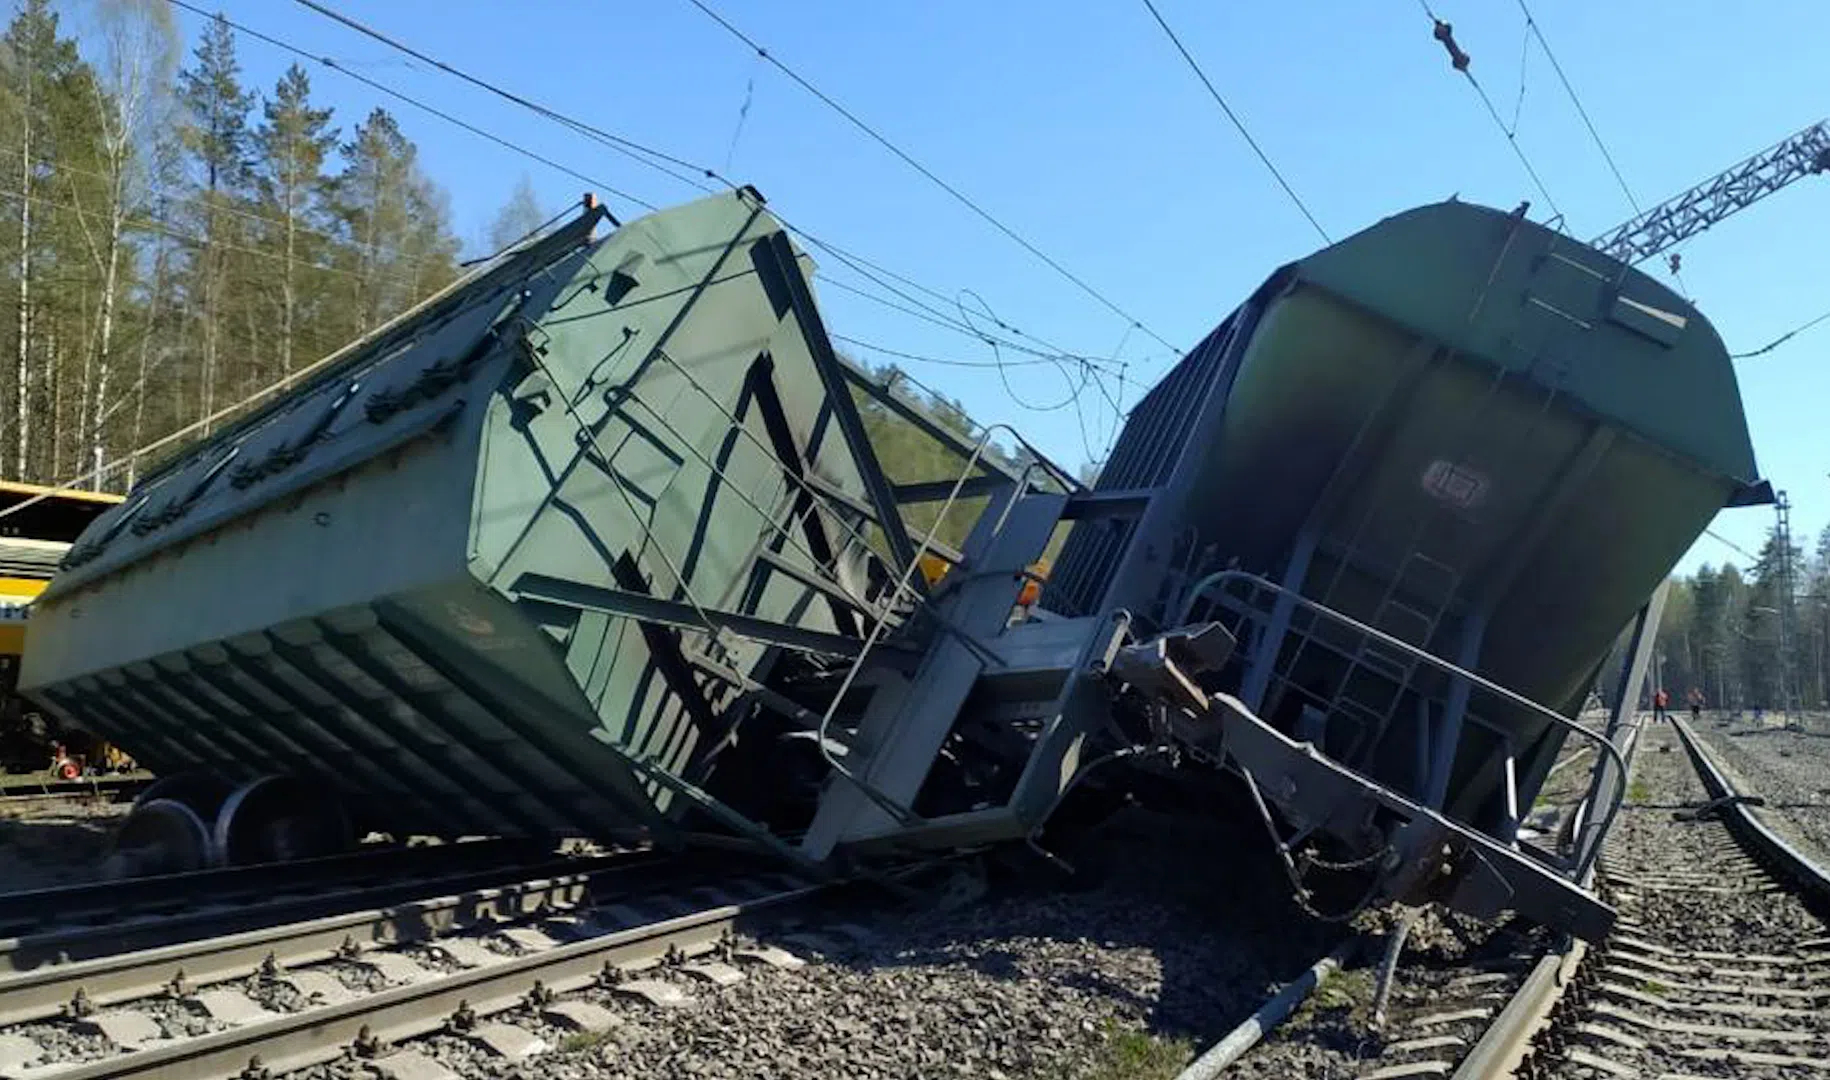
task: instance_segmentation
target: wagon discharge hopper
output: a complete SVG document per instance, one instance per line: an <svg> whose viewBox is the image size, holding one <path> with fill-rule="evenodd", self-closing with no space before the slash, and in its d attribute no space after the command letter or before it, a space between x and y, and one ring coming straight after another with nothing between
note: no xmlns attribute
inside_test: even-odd
<svg viewBox="0 0 1830 1080"><path fill-rule="evenodd" d="M1365 883L1364 899L1437 900L1476 914L1511 907L1593 939L1606 930L1612 913L1579 888L1622 787L1616 752L1603 744L1576 845L1533 844L1520 827L1566 739L1600 740L1573 723L1615 641L1670 571L1720 509L1772 500L1757 472L1731 361L1714 329L1690 304L1643 273L1523 217L1452 201L1397 215L1279 271L1136 406L1099 480L1100 491L1150 493L1141 509L1071 535L1043 603L1066 615L1125 608L1162 636L1117 655L1115 671L1152 693L1155 733L1243 776L1300 889L1343 873Z"/></svg>

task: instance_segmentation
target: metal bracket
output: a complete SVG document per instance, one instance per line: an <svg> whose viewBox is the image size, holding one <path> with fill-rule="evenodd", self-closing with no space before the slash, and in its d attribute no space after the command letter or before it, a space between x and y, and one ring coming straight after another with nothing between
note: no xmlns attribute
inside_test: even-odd
<svg viewBox="0 0 1830 1080"><path fill-rule="evenodd" d="M1678 811L1673 814L1673 820L1681 822L1697 822L1724 817L1724 813L1730 806L1739 805L1754 807L1762 807L1766 805L1765 799L1759 796L1734 794L1715 798L1689 810Z"/></svg>
<svg viewBox="0 0 1830 1080"><path fill-rule="evenodd" d="M1363 811L1371 808L1396 821L1392 831L1410 850L1405 862L1417 864L1394 872L1379 887L1387 897L1413 904L1435 901L1471 914L1492 914L1506 906L1592 942L1603 939L1615 921L1613 909L1569 880L1495 839L1402 796L1272 728L1231 695L1213 695L1211 711L1201 719L1224 730L1227 756L1242 770L1249 770L1280 809L1296 813L1329 832L1331 823L1348 828L1364 820Z"/></svg>

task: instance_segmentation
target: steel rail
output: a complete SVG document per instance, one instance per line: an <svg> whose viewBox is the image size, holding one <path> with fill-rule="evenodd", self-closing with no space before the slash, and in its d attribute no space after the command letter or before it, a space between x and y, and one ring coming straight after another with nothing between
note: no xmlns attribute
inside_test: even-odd
<svg viewBox="0 0 1830 1080"><path fill-rule="evenodd" d="M99 1060L58 1067L56 1080L224 1080L245 1075L278 1075L337 1058L352 1050L371 1057L388 1044L443 1029L459 1011L478 1019L523 1004L536 986L549 993L565 993L614 976L613 972L660 963L670 952L696 954L712 950L746 915L810 898L828 887L778 875L722 882L720 896L689 911L489 965L381 991L352 1001L314 1007L195 1038L174 1041ZM679 900L678 895L664 894L656 899Z"/></svg>
<svg viewBox="0 0 1830 1080"><path fill-rule="evenodd" d="M260 903L206 906L172 915L58 930L0 941L0 993L4 992L8 972L39 972L51 964L67 965L251 932L274 931L287 925L335 917L358 918L354 913L417 902L430 903L434 898L458 894L474 895L536 881L586 876L653 862L646 852L583 858L562 858L536 863L513 863L439 876L389 880L378 884L320 894L280 896ZM0 1017L5 1015L8 1003L0 1000Z"/></svg>
<svg viewBox="0 0 1830 1080"><path fill-rule="evenodd" d="M573 913L580 907L631 891L617 886L629 883L645 888L675 881L692 872L682 865L657 877L655 860L627 860L622 864L580 873L527 879L515 883L432 896L410 903L276 925L167 946L20 971L0 977L0 1026L59 1016L80 992L91 1007L117 1004L151 996L177 983L193 989L254 974L265 965L292 966L357 955L359 951L431 939L453 930L546 913Z"/></svg>
<svg viewBox="0 0 1830 1080"><path fill-rule="evenodd" d="M269 897L279 890L291 892L316 886L397 880L403 874L445 873L460 869L539 861L553 856L551 850L510 839L491 839L420 847L373 847L334 856L96 882L16 892L0 892L0 934L53 925L112 922L139 911L174 911L188 907Z"/></svg>
<svg viewBox="0 0 1830 1080"><path fill-rule="evenodd" d="M1572 938L1560 948L1553 949L1540 958L1522 984L1453 1073L1452 1080L1491 1080L1498 1077L1512 1077L1530 1050L1532 1041L1549 1021L1552 1012L1586 954L1586 942Z"/></svg>
<svg viewBox="0 0 1830 1080"><path fill-rule="evenodd" d="M1780 836L1760 819L1750 806L1738 800L1745 797L1729 780L1686 722L1673 715L1670 720L1712 800L1724 800L1719 809L1730 829L1745 841L1779 873L1800 891L1819 904L1830 904L1830 872L1814 859Z"/></svg>
<svg viewBox="0 0 1830 1080"><path fill-rule="evenodd" d="M1575 976L1588 950L1587 943L1570 935L1563 935L1533 966L1532 970L1452 1074L1451 1080L1484 1080L1514 1076L1530 1051L1533 1040L1550 1022L1552 1013ZM1624 732L1622 752L1627 768L1621 772L1620 788L1624 793L1630 781L1630 773L1636 764L1642 726L1633 723ZM1592 887L1596 871L1592 863L1579 882L1585 888ZM1586 798L1571 819L1581 816ZM1571 756L1572 760L1587 750L1586 746Z"/></svg>
<svg viewBox="0 0 1830 1080"><path fill-rule="evenodd" d="M1523 984L1454 1073L1452 1080L1480 1080L1514 1075L1530 1051L1532 1041L1545 1026L1584 957L1585 943L1571 940L1541 958ZM1710 799L1722 801L1719 808L1730 830L1759 857L1802 893L1820 902L1830 901L1830 872L1761 822L1749 806L1737 800L1744 795L1732 784L1686 722L1674 716L1670 720ZM1630 740L1627 753L1632 762L1640 739ZM1643 734L1643 726L1636 726L1633 735Z"/></svg>

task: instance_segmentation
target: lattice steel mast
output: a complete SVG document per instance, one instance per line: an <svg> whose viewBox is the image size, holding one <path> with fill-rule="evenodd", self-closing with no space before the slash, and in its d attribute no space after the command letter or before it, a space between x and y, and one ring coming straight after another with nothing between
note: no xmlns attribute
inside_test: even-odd
<svg viewBox="0 0 1830 1080"><path fill-rule="evenodd" d="M1631 265L1649 259L1805 176L1830 171L1830 121L1821 121L1643 213L1591 241L1591 246Z"/></svg>

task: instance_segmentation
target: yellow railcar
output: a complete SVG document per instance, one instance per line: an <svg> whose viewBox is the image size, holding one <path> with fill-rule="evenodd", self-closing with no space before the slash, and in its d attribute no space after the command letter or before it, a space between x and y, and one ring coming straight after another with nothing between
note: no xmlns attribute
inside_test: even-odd
<svg viewBox="0 0 1830 1080"><path fill-rule="evenodd" d="M124 497L107 493L55 488L0 480L0 767L7 771L50 770L67 775L80 772L88 764L111 770L129 764L119 750L79 732L58 732L14 692L26 643L31 604L47 586L67 550L89 523Z"/></svg>

